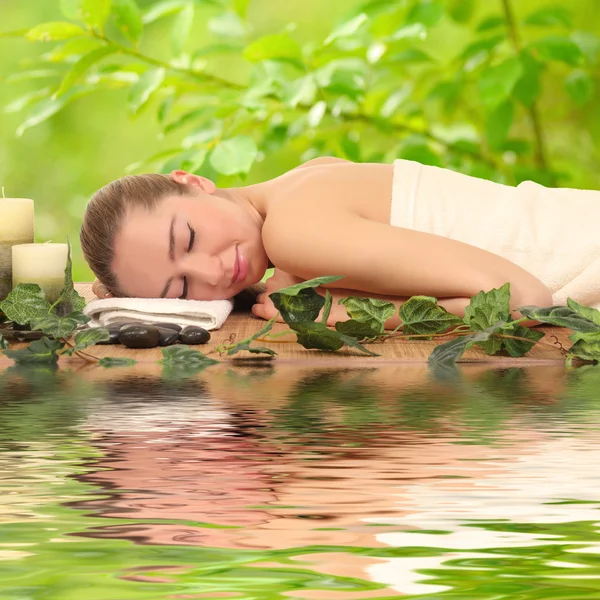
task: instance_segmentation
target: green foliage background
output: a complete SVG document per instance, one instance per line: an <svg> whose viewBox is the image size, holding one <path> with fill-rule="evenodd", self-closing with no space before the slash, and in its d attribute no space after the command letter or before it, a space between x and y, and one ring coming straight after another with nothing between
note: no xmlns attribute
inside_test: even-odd
<svg viewBox="0 0 600 600"><path fill-rule="evenodd" d="M98 187L124 174L185 168L215 179L219 186L243 185L274 176L312 157L331 154L359 161L391 162L396 157L413 159L510 184L530 179L549 185L600 189L598 84L600 53L600 21L596 18L597 0L576 0L570 4L540 0L310 0L170 0L159 2L148 0L5 0L0 8L2 29L16 34L0 38L0 103L7 108L0 116L0 180L7 196L33 197L36 202L36 241L78 239L79 222L87 199ZM74 274L77 281L92 279L77 244L73 246Z"/></svg>

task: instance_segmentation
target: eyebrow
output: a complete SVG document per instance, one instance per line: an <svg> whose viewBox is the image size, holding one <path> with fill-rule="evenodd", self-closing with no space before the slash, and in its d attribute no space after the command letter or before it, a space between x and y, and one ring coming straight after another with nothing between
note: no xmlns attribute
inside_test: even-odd
<svg viewBox="0 0 600 600"><path fill-rule="evenodd" d="M175 244L174 233L175 221L176 217L174 215L170 223L169 235L169 257L172 263L175 259ZM159 298L164 298L166 295L173 280L173 277L168 279L168 280Z"/></svg>

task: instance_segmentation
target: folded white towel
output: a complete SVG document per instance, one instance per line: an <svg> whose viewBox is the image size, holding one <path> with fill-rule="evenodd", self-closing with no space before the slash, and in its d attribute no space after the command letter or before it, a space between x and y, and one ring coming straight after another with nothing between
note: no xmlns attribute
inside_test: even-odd
<svg viewBox="0 0 600 600"><path fill-rule="evenodd" d="M177 324L183 326L192 325L199 326L207 330L219 329L233 310L233 299L206 301L158 298L154 299L140 298L107 298L92 300L86 305L83 311L90 318L89 327L106 327L117 322L130 321L149 323L163 322Z"/></svg>

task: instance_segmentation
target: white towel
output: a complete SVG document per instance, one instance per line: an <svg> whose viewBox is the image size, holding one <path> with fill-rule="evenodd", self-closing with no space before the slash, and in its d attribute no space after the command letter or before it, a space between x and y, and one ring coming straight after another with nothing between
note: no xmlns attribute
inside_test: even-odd
<svg viewBox="0 0 600 600"><path fill-rule="evenodd" d="M86 305L83 312L92 319L88 325L92 327L106 327L114 323L126 321L132 321L144 323L156 323L161 322L177 324L183 326L192 325L199 326L207 330L219 329L233 310L233 299L206 301L158 298L154 299L140 298L108 298L92 300Z"/></svg>
<svg viewBox="0 0 600 600"><path fill-rule="evenodd" d="M500 184L437 167L425 166L413 161L399 159L394 162L391 219L391 225L440 235L478 247L506 258L540 279L552 292L554 305L565 305L568 297L584 305L600 309L600 236L597 231L600 218L600 191L545 187L528 180L515 187Z"/></svg>

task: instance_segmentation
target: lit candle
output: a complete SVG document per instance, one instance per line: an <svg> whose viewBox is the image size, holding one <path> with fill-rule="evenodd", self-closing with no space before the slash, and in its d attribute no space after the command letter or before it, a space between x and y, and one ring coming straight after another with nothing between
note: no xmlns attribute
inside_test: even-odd
<svg viewBox="0 0 600 600"><path fill-rule="evenodd" d="M32 199L18 198L8 198L0 197L0 300L4 299L10 292L12 287L12 248L15 244L32 243L34 239L34 204Z"/></svg>
<svg viewBox="0 0 600 600"><path fill-rule="evenodd" d="M44 292L47 300L52 303L57 299L60 291L63 287L68 250L67 244L51 243L32 244L18 244L12 247L12 281L13 287L21 283L31 283L38 284Z"/></svg>

